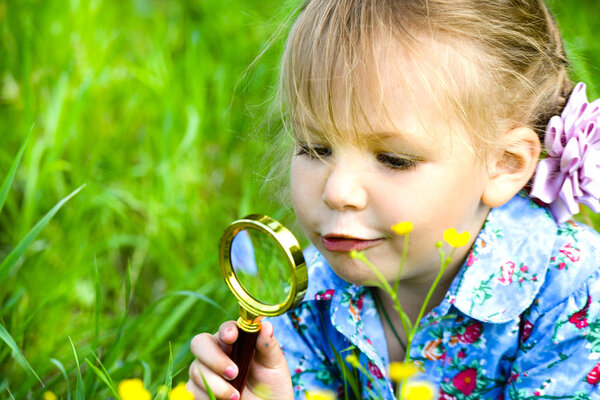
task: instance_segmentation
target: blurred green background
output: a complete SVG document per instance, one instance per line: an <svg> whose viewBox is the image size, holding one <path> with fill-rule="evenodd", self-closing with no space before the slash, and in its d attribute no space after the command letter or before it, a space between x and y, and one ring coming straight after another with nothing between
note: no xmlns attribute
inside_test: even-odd
<svg viewBox="0 0 600 400"><path fill-rule="evenodd" d="M197 331L212 331L237 309L221 278L217 258L218 237L229 222L252 211L270 214L288 224L293 220L290 209L275 202L277 186L263 184L273 156L268 146L277 130L277 120L270 121L267 113L274 91L283 36L276 34L297 2L274 0L105 1L98 0L0 1L0 182L33 125L32 133L0 219L0 261L53 205L84 183L86 187L57 213L0 285L0 320L46 385L45 390L27 368L15 361L13 351L0 340L0 398L38 398L48 388L63 398L75 394L77 384L87 398L109 398L111 392L85 360L96 366L105 367L114 381L140 376L155 394L159 384L187 380L188 342ZM573 78L586 81L590 97L599 95L600 42L592 29L600 12L598 1L551 1L574 64ZM82 381L78 384L74 349L81 365ZM267 47L268 51L250 68L251 63ZM173 367L168 366L172 348Z"/></svg>

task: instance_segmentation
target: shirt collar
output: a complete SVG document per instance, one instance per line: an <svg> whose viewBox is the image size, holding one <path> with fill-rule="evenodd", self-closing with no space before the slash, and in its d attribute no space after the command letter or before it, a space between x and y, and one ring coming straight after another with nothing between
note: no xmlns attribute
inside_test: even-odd
<svg viewBox="0 0 600 400"><path fill-rule="evenodd" d="M469 254L459 273L455 279L441 307L448 309L451 304L468 316L483 322L502 323L512 320L529 308L544 282L551 255L557 236L557 226L547 209L536 204L524 195L519 194L503 206L492 209Z"/></svg>
<svg viewBox="0 0 600 400"><path fill-rule="evenodd" d="M364 354L369 358L382 374L386 375L388 360L387 346L383 330L371 292L368 287L360 286L349 283L338 277L329 266L324 258L312 245L303 252L310 271L309 286L304 299L318 301L330 301L329 317L333 327L344 336ZM345 352L342 356L349 354Z"/></svg>

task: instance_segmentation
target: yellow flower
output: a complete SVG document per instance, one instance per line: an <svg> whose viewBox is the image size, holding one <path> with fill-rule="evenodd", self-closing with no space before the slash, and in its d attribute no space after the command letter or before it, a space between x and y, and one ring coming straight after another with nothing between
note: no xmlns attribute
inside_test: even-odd
<svg viewBox="0 0 600 400"><path fill-rule="evenodd" d="M404 400L430 400L434 399L435 395L433 386L431 384L424 382L419 382L415 383L409 383L406 387L404 394Z"/></svg>
<svg viewBox="0 0 600 400"><path fill-rule="evenodd" d="M466 245L470 239L470 235L468 231L466 231L460 234L453 227L444 231L443 236L444 240L451 246L457 248Z"/></svg>
<svg viewBox="0 0 600 400"><path fill-rule="evenodd" d="M51 391L45 391L43 394L43 400L57 400L57 396Z"/></svg>
<svg viewBox="0 0 600 400"><path fill-rule="evenodd" d="M405 221L407 222L401 222L397 224L392 226L391 228L396 234L401 236L410 233L413 229L413 223L409 221Z"/></svg>
<svg viewBox="0 0 600 400"><path fill-rule="evenodd" d="M390 364L389 370L390 374L390 378L395 382L399 382L404 379L408 378L412 376L418 372L417 368L413 365L409 363L394 362Z"/></svg>
<svg viewBox="0 0 600 400"><path fill-rule="evenodd" d="M334 392L330 391L322 390L314 390L312 391L306 391L305 396L306 400L335 400L335 396Z"/></svg>
<svg viewBox="0 0 600 400"><path fill-rule="evenodd" d="M145 389L143 382L139 379L127 379L120 382L118 387L118 391L120 396L122 400L150 400L151 396L150 392Z"/></svg>
<svg viewBox="0 0 600 400"><path fill-rule="evenodd" d="M194 400L194 395L189 392L188 391L185 387L185 383L181 382L179 382L171 391L169 394L169 400Z"/></svg>
<svg viewBox="0 0 600 400"><path fill-rule="evenodd" d="M194 396L186 389L185 383L181 382L169 392L169 400L193 400Z"/></svg>
<svg viewBox="0 0 600 400"><path fill-rule="evenodd" d="M356 368L359 367L359 361L356 355L355 354L351 354L347 356L346 356L345 360L351 365Z"/></svg>

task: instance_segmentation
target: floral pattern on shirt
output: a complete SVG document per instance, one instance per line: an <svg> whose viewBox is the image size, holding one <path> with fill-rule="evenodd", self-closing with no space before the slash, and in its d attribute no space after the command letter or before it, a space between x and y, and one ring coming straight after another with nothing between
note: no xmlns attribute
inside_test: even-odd
<svg viewBox="0 0 600 400"><path fill-rule="evenodd" d="M472 249L442 302L425 317L413 343L411 358L423 372L422 377L438 386L438 399L451 400L496 399L600 399L600 236L590 228L573 222L557 225L546 210L520 194L508 203L491 211ZM333 273L324 258L312 247L305 251L309 272L309 286L305 299L298 308L282 316L271 319L289 365L296 398L303 399L306 389L331 388L341 397L351 392L339 361L352 352L357 355L361 367L358 371L363 398L394 399L394 393L388 371L389 359L383 329L369 288L348 284Z"/></svg>

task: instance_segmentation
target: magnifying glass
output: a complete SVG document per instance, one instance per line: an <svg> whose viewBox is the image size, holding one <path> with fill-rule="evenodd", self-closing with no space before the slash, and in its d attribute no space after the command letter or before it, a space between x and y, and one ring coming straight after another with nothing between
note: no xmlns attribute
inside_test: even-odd
<svg viewBox="0 0 600 400"><path fill-rule="evenodd" d="M307 289L308 279L306 266L301 248L292 233L277 221L265 215L253 214L232 223L223 233L220 243L220 264L226 283L238 301L241 313L236 323L240 329L238 340L234 343L230 357L237 364L239 371L238 375L231 383L241 394L246 381L249 364L252 359L258 335L261 328L261 319L266 316L276 316L284 313L300 304Z"/></svg>

